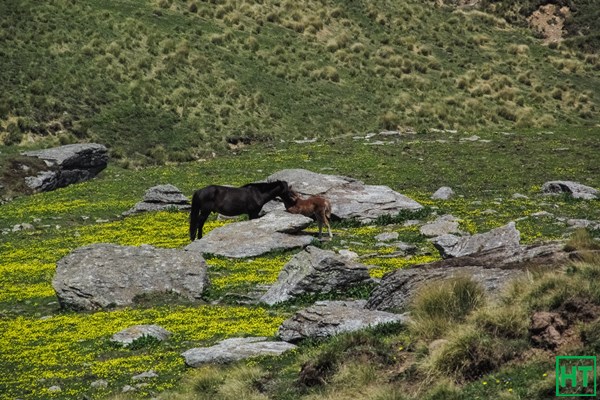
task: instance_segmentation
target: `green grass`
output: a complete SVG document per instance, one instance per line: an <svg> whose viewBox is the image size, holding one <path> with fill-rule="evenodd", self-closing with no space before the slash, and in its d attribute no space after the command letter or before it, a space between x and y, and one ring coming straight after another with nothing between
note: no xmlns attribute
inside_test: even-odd
<svg viewBox="0 0 600 400"><path fill-rule="evenodd" d="M0 140L12 146L46 138L57 143L94 140L110 146L112 156L126 167L201 159L228 148L228 143L239 139L265 143L316 136L330 138L385 129L459 129L472 131L484 128L520 128L573 125L592 125L598 121L598 59L565 47L551 49L540 45L527 30L511 26L492 15L444 7L438 8L415 1L399 4L382 0L339 5L336 1L291 3L223 1L218 4L195 2L193 7L182 1L107 1L82 4L61 0L43 3L7 1L0 8L0 36L5 39L0 63L0 78L6 84L0 108Z"/></svg>

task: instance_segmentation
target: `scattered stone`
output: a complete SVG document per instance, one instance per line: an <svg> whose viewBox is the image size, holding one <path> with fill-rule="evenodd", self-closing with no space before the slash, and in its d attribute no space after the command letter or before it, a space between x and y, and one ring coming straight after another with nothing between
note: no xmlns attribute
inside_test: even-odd
<svg viewBox="0 0 600 400"><path fill-rule="evenodd" d="M386 232L375 236L375 238L376 240L386 242L384 241L389 241L398 239L399 235L399 233L397 232Z"/></svg>
<svg viewBox="0 0 600 400"><path fill-rule="evenodd" d="M12 232L15 232L27 230L34 230L35 228L32 224L26 223L23 223L15 225L12 228Z"/></svg>
<svg viewBox="0 0 600 400"><path fill-rule="evenodd" d="M471 135L473 136L462 138L461 137L460 141L473 141L471 142L477 141L481 138L480 137L476 135Z"/></svg>
<svg viewBox="0 0 600 400"><path fill-rule="evenodd" d="M102 380L97 380L91 383L91 387L96 389L100 389L107 388L108 386L108 381L101 379Z"/></svg>
<svg viewBox="0 0 600 400"><path fill-rule="evenodd" d="M424 225L420 229L420 233L425 236L430 237L442 236L443 235L455 233L460 233L459 224L458 220L453 216L448 214L443 216L439 217L434 221Z"/></svg>
<svg viewBox="0 0 600 400"><path fill-rule="evenodd" d="M458 237L452 234L448 234L437 237L432 240L433 244L444 258L464 256L498 248L503 248L510 252L514 252L515 250L520 248L520 232L516 229L514 221L506 225L492 230L488 232L465 237Z"/></svg>
<svg viewBox="0 0 600 400"><path fill-rule="evenodd" d="M132 305L136 296L152 294L174 293L190 300L199 300L208 284L207 265L200 254L173 249L160 249L145 245L138 247L109 244L95 244L75 250L58 261L52 284L62 307L78 310L95 310Z"/></svg>
<svg viewBox="0 0 600 400"><path fill-rule="evenodd" d="M314 236L296 233L309 226L313 221L312 219L298 214L293 214L282 211L275 211L257 219L233 223L214 229L200 239L193 242L184 249L188 251L234 258L255 257L272 251L289 249L308 246L312 241Z"/></svg>
<svg viewBox="0 0 600 400"><path fill-rule="evenodd" d="M450 187L444 186L445 187L440 187L431 197L431 199L436 200L448 200L454 196L455 192Z"/></svg>
<svg viewBox="0 0 600 400"><path fill-rule="evenodd" d="M422 208L421 204L385 186L366 185L362 182L352 178L339 176L320 174L301 169L290 169L280 171L268 177L267 180L286 180L294 190L304 196L315 195L320 195L328 199L332 206L332 215L338 219L348 219L355 218L363 222L369 222L383 215L394 215L404 210L418 210ZM279 203L278 207L284 208Z"/></svg>
<svg viewBox="0 0 600 400"><path fill-rule="evenodd" d="M55 385L48 388L48 391L51 393L57 393L62 391L62 388L59 386Z"/></svg>
<svg viewBox="0 0 600 400"><path fill-rule="evenodd" d="M130 385L125 385L122 389L122 393L134 392L136 389L136 388Z"/></svg>
<svg viewBox="0 0 600 400"><path fill-rule="evenodd" d="M583 219L568 219L566 222L568 226L575 229L580 228L586 228L596 230L596 229L600 229L600 222Z"/></svg>
<svg viewBox="0 0 600 400"><path fill-rule="evenodd" d="M541 212L532 213L531 216L534 217L538 218L543 217L552 217L553 215L553 214L546 211L539 211Z"/></svg>
<svg viewBox="0 0 600 400"><path fill-rule="evenodd" d="M600 192L592 187L586 186L576 182L570 181L551 181L544 183L541 189L544 194L558 194L565 193L569 194L574 198L587 200L591 200L600 198Z"/></svg>
<svg viewBox="0 0 600 400"><path fill-rule="evenodd" d="M274 341L267 341L267 337L251 337L247 338L233 338L224 340L212 347L200 348L194 348L186 351L181 355L185 358L185 362L188 366L197 367L207 363L217 363L222 364L258 356L263 356L268 355L275 356L296 348L296 346L286 342Z"/></svg>
<svg viewBox="0 0 600 400"><path fill-rule="evenodd" d="M40 192L49 191L72 184L82 182L90 179L94 177L107 166L108 158L108 152L105 146L98 144L90 143L88 144L72 144L43 150L24 152L23 155L36 158L43 160L50 170L46 171L41 171L38 175L25 177L26 184L35 192Z"/></svg>
<svg viewBox="0 0 600 400"><path fill-rule="evenodd" d="M512 198L515 199L529 199L529 197L525 195L518 193L516 193L512 195Z"/></svg>
<svg viewBox="0 0 600 400"><path fill-rule="evenodd" d="M153 186L146 191L142 202L137 203L133 208L123 213L124 216L142 212L155 211L165 211L178 210L180 211L189 210L191 206L189 201L178 188L170 184Z"/></svg>
<svg viewBox="0 0 600 400"><path fill-rule="evenodd" d="M133 343L134 341L144 337L152 337L160 341L168 340L172 333L157 325L135 325L116 333L111 337L111 341L116 342L122 345L127 346Z"/></svg>
<svg viewBox="0 0 600 400"><path fill-rule="evenodd" d="M154 370L150 370L134 376L132 378L133 381L137 381L149 379L156 378L159 376Z"/></svg>
<svg viewBox="0 0 600 400"><path fill-rule="evenodd" d="M323 250L310 245L303 251L294 256L284 267L280 273L277 281L259 301L272 305L306 294L314 294L327 293L345 290L353 286L370 280L367 266L337 255L333 251Z"/></svg>
<svg viewBox="0 0 600 400"><path fill-rule="evenodd" d="M339 334L363 329L381 324L395 322L407 322L410 318L405 314L396 314L365 309L366 300L357 301L319 301L312 306L298 312L292 317L284 322L279 329L279 335L285 342L296 342L308 338L323 338Z"/></svg>

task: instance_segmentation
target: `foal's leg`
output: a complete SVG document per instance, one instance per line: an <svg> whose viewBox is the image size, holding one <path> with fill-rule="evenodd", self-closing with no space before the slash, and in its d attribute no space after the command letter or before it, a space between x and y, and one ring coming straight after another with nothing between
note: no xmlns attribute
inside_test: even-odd
<svg viewBox="0 0 600 400"><path fill-rule="evenodd" d="M323 223L321 219L319 218L317 219L319 230L318 238L320 239L322 236L322 229Z"/></svg>
<svg viewBox="0 0 600 400"><path fill-rule="evenodd" d="M332 234L330 224L328 218L325 218L325 223L327 227L328 232L330 239L332 238Z"/></svg>

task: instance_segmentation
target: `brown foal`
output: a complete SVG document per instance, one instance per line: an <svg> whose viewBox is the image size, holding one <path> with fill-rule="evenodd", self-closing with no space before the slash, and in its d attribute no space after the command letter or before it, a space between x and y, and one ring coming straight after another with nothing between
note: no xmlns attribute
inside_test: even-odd
<svg viewBox="0 0 600 400"><path fill-rule="evenodd" d="M319 239L322 235L323 223L327 226L329 237L332 238L332 234L330 226L331 212L331 205L328 200L320 196L311 196L305 199L301 198L299 194L290 188L290 198L286 199L282 197L287 211L294 214L300 214L314 219L318 222L319 230Z"/></svg>

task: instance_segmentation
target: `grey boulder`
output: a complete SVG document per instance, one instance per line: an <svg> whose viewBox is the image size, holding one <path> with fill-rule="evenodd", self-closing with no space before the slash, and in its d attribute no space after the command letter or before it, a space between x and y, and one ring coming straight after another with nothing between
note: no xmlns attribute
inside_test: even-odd
<svg viewBox="0 0 600 400"><path fill-rule="evenodd" d="M147 190L142 201L137 203L133 208L123 213L124 216L142 212L155 211L189 210L191 206L189 201L178 188L170 184L153 186Z"/></svg>
<svg viewBox="0 0 600 400"><path fill-rule="evenodd" d="M151 337L162 342L171 336L171 332L157 325L135 325L118 332L111 337L111 341L126 346L130 345L135 341L144 337Z"/></svg>
<svg viewBox="0 0 600 400"><path fill-rule="evenodd" d="M570 181L550 181L543 184L541 191L545 194L559 194L563 193L570 194L574 198L587 200L591 200L600 198L600 192L592 187L586 186L576 182Z"/></svg>
<svg viewBox="0 0 600 400"><path fill-rule="evenodd" d="M94 177L107 166L108 158L108 152L106 147L100 144L89 143L87 144L74 144L41 150L24 152L23 155L30 157L34 157L43 160L48 167L48 171L41 171L35 176L31 176L25 177L26 184L35 192L49 191L58 188L85 181Z"/></svg>
<svg viewBox="0 0 600 400"><path fill-rule="evenodd" d="M356 262L330 251L310 246L303 251L295 255L284 267L280 273L277 281L259 301L272 305L291 299L303 294L315 294L342 291L360 283L369 281L370 279L367 266Z"/></svg>
<svg viewBox="0 0 600 400"><path fill-rule="evenodd" d="M380 311L365 309L366 300L356 301L319 301L312 306L298 312L280 326L278 333L282 340L289 342L295 342L309 338L324 338L342 333L355 331L387 323L406 323L410 318L405 314L396 314Z"/></svg>
<svg viewBox="0 0 600 400"><path fill-rule="evenodd" d="M332 214L335 218L342 219L355 218L364 222L369 222L383 215L393 215L405 210L418 210L422 208L421 204L397 192L386 186L366 185L362 182L352 178L340 176L321 174L302 169L290 169L280 171L268 177L267 180L283 180L288 182L294 190L304 196L319 195L326 197L332 204ZM274 206L268 206L265 210L272 209ZM279 203L279 209L284 208Z"/></svg>
<svg viewBox="0 0 600 400"><path fill-rule="evenodd" d="M217 363L222 364L259 356L275 356L296 348L294 344L278 341L267 341L267 337L250 337L248 338L233 338L224 340L212 347L194 348L185 351L182 355L185 359L186 366L197 367L207 363Z"/></svg>
<svg viewBox="0 0 600 400"><path fill-rule="evenodd" d="M284 211L277 211L253 220L238 222L234 222L213 230L199 239L186 246L185 251L216 255L233 258L253 257L273 251L309 246L314 236L297 233L312 224L312 219L301 215L291 214Z"/></svg>
<svg viewBox="0 0 600 400"><path fill-rule="evenodd" d="M138 247L109 244L95 244L77 249L58 261L52 284L62 307L78 310L93 310L132 305L136 296L158 293L174 293L190 300L200 299L208 284L207 265L200 254L173 249L160 249L145 245Z"/></svg>
<svg viewBox="0 0 600 400"><path fill-rule="evenodd" d="M444 258L465 256L481 252L498 248L505 248L511 250L520 249L520 232L516 229L514 221L506 225L481 234L463 237L459 237L452 234L446 234L432 239L433 244Z"/></svg>

